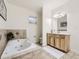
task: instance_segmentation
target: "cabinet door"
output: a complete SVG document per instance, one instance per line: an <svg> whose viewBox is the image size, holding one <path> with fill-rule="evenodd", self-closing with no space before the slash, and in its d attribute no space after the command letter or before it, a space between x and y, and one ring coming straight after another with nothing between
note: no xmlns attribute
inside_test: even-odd
<svg viewBox="0 0 79 59"><path fill-rule="evenodd" d="M62 35L60 37L61 42L61 46L60 49L65 50L65 37L66 36Z"/></svg>
<svg viewBox="0 0 79 59"><path fill-rule="evenodd" d="M61 49L65 51L66 52L70 51L69 50L69 36L61 36Z"/></svg>
<svg viewBox="0 0 79 59"><path fill-rule="evenodd" d="M51 35L49 34L47 34L47 44L49 44L50 46L51 40Z"/></svg>
<svg viewBox="0 0 79 59"><path fill-rule="evenodd" d="M65 50L65 39L61 39L61 45L60 49Z"/></svg>
<svg viewBox="0 0 79 59"><path fill-rule="evenodd" d="M54 36L51 37L51 41L50 45L53 46L55 45L54 40Z"/></svg>
<svg viewBox="0 0 79 59"><path fill-rule="evenodd" d="M70 42L69 44L70 40L69 38L71 37L67 36L65 38L65 48L64 49L67 53L70 49Z"/></svg>
<svg viewBox="0 0 79 59"><path fill-rule="evenodd" d="M55 38L55 47L60 49L60 39L59 35L56 35Z"/></svg>

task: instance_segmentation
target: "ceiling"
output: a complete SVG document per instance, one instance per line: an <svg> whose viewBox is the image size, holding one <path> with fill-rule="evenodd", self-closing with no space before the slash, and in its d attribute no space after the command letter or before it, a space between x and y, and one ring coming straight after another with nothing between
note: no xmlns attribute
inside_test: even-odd
<svg viewBox="0 0 79 59"><path fill-rule="evenodd" d="M23 8L28 8L28 9L33 11L38 12L42 9L42 4L43 0L8 0L9 3L14 4L18 6L25 7Z"/></svg>
<svg viewBox="0 0 79 59"><path fill-rule="evenodd" d="M14 4L21 7L23 7L28 9L40 13L42 11L42 8L44 3L47 4L46 6L51 8L53 7L53 8L59 6L59 4L64 4L64 2L66 2L67 0L8 0L9 3ZM47 5L48 5L48 6ZM51 6L51 7L50 6Z"/></svg>

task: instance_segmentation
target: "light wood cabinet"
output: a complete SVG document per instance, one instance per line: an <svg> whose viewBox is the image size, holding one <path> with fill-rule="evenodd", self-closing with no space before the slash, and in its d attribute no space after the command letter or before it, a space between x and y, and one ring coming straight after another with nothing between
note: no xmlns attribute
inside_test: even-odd
<svg viewBox="0 0 79 59"><path fill-rule="evenodd" d="M68 52L70 49L69 45L70 47L70 35L58 34L54 34L48 33L47 36L47 44L55 48L64 52Z"/></svg>
<svg viewBox="0 0 79 59"><path fill-rule="evenodd" d="M47 39L47 44L51 45L52 46L56 45L55 44L54 41L55 43L54 35L50 34L48 34L47 37L48 41Z"/></svg>
<svg viewBox="0 0 79 59"><path fill-rule="evenodd" d="M55 38L55 47L60 48L60 39L58 38L60 38L58 34L57 36L55 35L54 34Z"/></svg>
<svg viewBox="0 0 79 59"><path fill-rule="evenodd" d="M52 46L54 46L55 45L54 40L55 42L54 37L51 37L51 41L50 41Z"/></svg>

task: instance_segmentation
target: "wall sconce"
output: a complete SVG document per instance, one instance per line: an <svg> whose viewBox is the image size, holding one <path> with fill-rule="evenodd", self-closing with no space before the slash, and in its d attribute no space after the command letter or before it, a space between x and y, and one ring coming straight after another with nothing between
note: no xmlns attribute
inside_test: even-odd
<svg viewBox="0 0 79 59"><path fill-rule="evenodd" d="M4 2L4 0L0 0L0 15L6 22L7 18L7 10L6 6Z"/></svg>

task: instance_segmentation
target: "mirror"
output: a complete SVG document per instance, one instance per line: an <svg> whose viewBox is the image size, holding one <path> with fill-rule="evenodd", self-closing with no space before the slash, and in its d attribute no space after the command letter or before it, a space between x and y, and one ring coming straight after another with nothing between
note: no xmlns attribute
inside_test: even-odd
<svg viewBox="0 0 79 59"><path fill-rule="evenodd" d="M67 31L67 14L65 12L61 12L56 14L53 16L53 25L52 23L53 27L53 32L58 33L58 32Z"/></svg>

